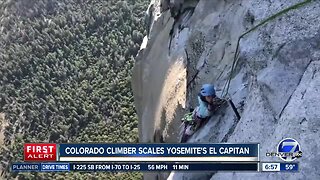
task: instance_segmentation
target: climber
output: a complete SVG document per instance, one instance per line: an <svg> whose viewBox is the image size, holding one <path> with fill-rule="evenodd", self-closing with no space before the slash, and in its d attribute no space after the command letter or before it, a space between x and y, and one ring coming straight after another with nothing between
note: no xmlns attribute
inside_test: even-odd
<svg viewBox="0 0 320 180"><path fill-rule="evenodd" d="M182 143L186 142L189 137L203 125L207 122L216 110L226 101L217 97L215 92L215 88L214 85L210 84L204 84L201 89L200 92L197 97L199 105L194 109L190 109L190 113L187 113L182 120L184 122L185 126L185 130L180 142Z"/></svg>
<svg viewBox="0 0 320 180"><path fill-rule="evenodd" d="M197 108L195 109L194 114L194 119L196 123L196 125L195 129L197 129L201 127L204 123L208 121L213 114L213 113L223 102L223 100L217 97L214 85L210 84L204 84L201 89L199 94L198 95L198 102L199 104Z"/></svg>

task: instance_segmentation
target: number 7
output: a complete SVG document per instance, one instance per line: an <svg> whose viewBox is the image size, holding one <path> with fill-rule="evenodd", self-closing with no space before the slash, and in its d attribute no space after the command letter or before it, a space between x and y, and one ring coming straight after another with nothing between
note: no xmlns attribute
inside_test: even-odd
<svg viewBox="0 0 320 180"><path fill-rule="evenodd" d="M283 148L285 146L293 146L291 150L290 151L292 154L294 152L298 144L297 142L283 142L282 147Z"/></svg>

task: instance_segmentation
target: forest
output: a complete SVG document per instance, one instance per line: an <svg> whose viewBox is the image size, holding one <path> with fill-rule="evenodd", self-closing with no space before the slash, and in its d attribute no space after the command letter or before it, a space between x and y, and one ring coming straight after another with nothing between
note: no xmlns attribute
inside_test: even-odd
<svg viewBox="0 0 320 180"><path fill-rule="evenodd" d="M83 143L96 142L105 143L138 142L137 118L131 88L131 73L134 62L134 58L138 51L143 38L146 33L144 21L145 11L149 2L145 0L0 0L0 113L5 115L0 124L8 123L3 131L4 139L0 152L1 157L2 177L6 179L141 179L142 173L65 173L10 173L10 163L23 161L23 144L29 142L46 142L61 143L76 142Z"/></svg>

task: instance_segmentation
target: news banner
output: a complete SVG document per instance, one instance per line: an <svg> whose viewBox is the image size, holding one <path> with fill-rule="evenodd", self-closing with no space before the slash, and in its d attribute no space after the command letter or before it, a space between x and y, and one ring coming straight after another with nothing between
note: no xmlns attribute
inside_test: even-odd
<svg viewBox="0 0 320 180"><path fill-rule="evenodd" d="M119 171L250 171L255 172L259 171L274 172L280 171L293 172L298 171L298 163L278 162L259 162L259 144L166 144L64 144L42 143L29 143L24 145L24 162L16 162L11 165L12 172L68 172L72 171L93 172L100 171L104 172Z"/></svg>

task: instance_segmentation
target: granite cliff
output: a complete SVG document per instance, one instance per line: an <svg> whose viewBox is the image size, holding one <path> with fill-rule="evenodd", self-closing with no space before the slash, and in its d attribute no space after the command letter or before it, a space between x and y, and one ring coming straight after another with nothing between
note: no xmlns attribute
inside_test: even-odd
<svg viewBox="0 0 320 180"><path fill-rule="evenodd" d="M205 126L191 138L188 142L228 142L233 143L260 142L261 161L278 161L278 157L272 158L262 155L268 152L274 151L280 140L287 137L295 138L301 145L304 156L299 160L301 172L293 174L228 172L180 173L145 174L145 179L159 178L164 179L303 179L319 179L320 175L318 165L320 161L320 153L313 150L319 148L320 106L319 96L320 82L320 2L309 0L305 1L299 0L241 0L237 1L225 0L182 0L178 1L152 0L146 14L148 33L143 42L134 67L132 83L137 111L139 118L139 134L141 142L179 142L180 120L189 107L197 106L196 96L202 83L212 83L216 85L220 97L227 92L231 97L241 116L240 121L236 118L231 108L227 107L217 112ZM228 83L230 78L230 88L224 88ZM232 68L234 61L236 65Z"/></svg>

